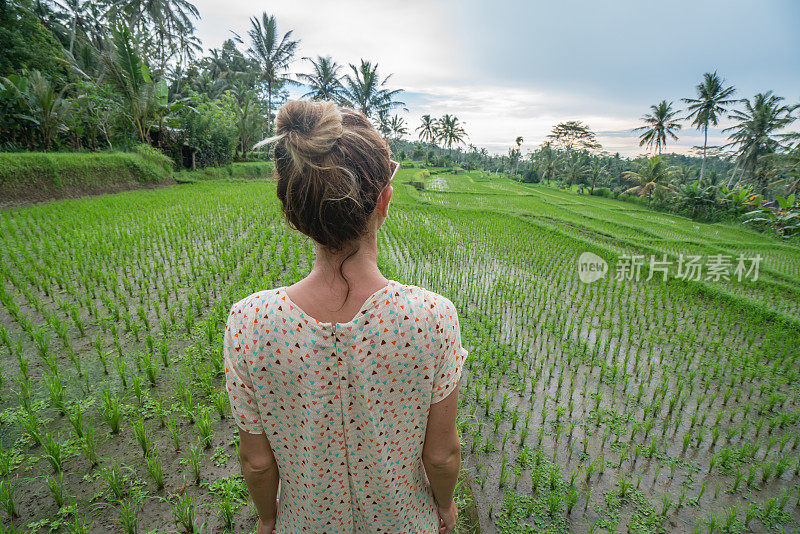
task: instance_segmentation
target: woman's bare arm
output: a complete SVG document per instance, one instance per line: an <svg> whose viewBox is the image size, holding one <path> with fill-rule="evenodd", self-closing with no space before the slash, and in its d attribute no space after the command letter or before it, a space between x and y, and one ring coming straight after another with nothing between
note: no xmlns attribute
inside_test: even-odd
<svg viewBox="0 0 800 534"><path fill-rule="evenodd" d="M458 386L454 391L443 400L432 405L429 413L425 439L422 455L423 463L430 482L433 493L440 510L440 517L446 511L452 515L454 523L457 512L453 504L453 495L461 463L461 448L456 423L456 417L458 402ZM444 522L450 522L443 517Z"/></svg>
<svg viewBox="0 0 800 534"><path fill-rule="evenodd" d="M259 532L271 533L274 528L277 514L277 500L279 477L279 471L269 441L265 434L251 434L239 429L240 442L239 449L242 473L260 518Z"/></svg>

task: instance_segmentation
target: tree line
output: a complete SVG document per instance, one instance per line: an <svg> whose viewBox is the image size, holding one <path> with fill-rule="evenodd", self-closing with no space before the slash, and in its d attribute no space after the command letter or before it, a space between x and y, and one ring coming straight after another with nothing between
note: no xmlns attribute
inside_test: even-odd
<svg viewBox="0 0 800 534"><path fill-rule="evenodd" d="M405 104L397 99L401 90L389 87L390 74L383 77L376 62L366 59L342 66L328 56L297 58L298 39L290 31L281 31L275 17L265 13L250 19L250 26L243 37L235 33L220 46L201 56L202 47L193 26L201 14L188 0L131 0L111 1L65 0L58 2L13 0L0 4L0 36L5 48L0 65L0 150L126 150L139 143L153 144L179 161L186 146L196 153L200 165L217 164L252 157L248 148L271 132L276 110L288 97L291 85L307 87L306 98L331 99L365 113L387 135L405 132L404 121L390 111ZM303 62L305 72L291 73L293 65Z"/></svg>

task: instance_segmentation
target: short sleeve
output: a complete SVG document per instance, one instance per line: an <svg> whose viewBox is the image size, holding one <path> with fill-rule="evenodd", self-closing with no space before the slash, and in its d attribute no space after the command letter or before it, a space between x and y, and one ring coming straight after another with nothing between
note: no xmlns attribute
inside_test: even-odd
<svg viewBox="0 0 800 534"><path fill-rule="evenodd" d="M460 327L457 311L454 305L446 298L437 295L438 327L441 337L441 350L436 366L436 374L434 378L432 400L432 405L445 399L457 388L462 372L464 362L468 352L462 345Z"/></svg>
<svg viewBox="0 0 800 534"><path fill-rule="evenodd" d="M226 387L233 416L239 428L251 434L262 434L263 430L251 377L248 369L246 316L245 299L232 306L226 325L223 340L223 357L226 379Z"/></svg>

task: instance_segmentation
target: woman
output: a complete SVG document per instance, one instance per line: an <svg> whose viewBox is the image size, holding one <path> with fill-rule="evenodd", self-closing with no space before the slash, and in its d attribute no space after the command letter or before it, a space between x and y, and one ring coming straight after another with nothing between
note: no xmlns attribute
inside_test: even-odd
<svg viewBox="0 0 800 534"><path fill-rule="evenodd" d="M288 222L316 242L316 261L308 277L290 286L259 291L233 304L226 328L223 349L230 402L239 428L241 469L259 515L258 533L447 533L453 530L458 514L452 497L460 465L460 445L456 429L457 389L466 352L462 347L457 312L451 301L433 292L384 278L377 266L377 232L387 217L397 163L391 161L389 147L363 114L327 102L294 101L283 106L276 117L277 135L264 142L275 142L277 193Z"/></svg>

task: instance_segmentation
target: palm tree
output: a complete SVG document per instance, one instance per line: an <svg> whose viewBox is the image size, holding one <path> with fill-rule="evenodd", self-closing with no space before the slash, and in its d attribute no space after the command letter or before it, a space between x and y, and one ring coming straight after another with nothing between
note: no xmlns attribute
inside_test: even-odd
<svg viewBox="0 0 800 534"><path fill-rule="evenodd" d="M156 44L161 65L161 72L165 70L168 57L166 52L168 48L182 50L191 44L191 40L186 38L194 31L193 20L200 17L198 9L188 0L122 0L115 2L110 2L106 17L112 21L126 23L128 30L133 34L135 29L144 30L149 25L157 38Z"/></svg>
<svg viewBox="0 0 800 534"><path fill-rule="evenodd" d="M520 158L519 155L521 155L521 145L523 142L523 138L522 136L518 136L515 140L515 142L517 146L518 156L516 159L514 173L516 176L517 172L517 168L518 162Z"/></svg>
<svg viewBox="0 0 800 534"><path fill-rule="evenodd" d="M623 192L626 194L630 194L648 198L648 209L650 206L653 192L657 189L671 189L668 182L673 170L665 162L660 155L656 155L641 162L637 171L624 171L623 177L637 184Z"/></svg>
<svg viewBox="0 0 800 534"><path fill-rule="evenodd" d="M310 91L304 94L302 98L310 98L316 100L325 100L338 101L342 88L339 72L341 68L330 56L318 56L316 60L308 57L302 59L310 61L313 67L313 72L309 74L302 73L297 75L298 79L308 86Z"/></svg>
<svg viewBox="0 0 800 534"><path fill-rule="evenodd" d="M234 109L237 119L237 126L239 141L239 149L242 159L246 159L248 148L251 144L251 139L255 136L257 127L258 103L254 90L247 88L246 84L238 82L231 91L231 94L234 98L236 105Z"/></svg>
<svg viewBox="0 0 800 534"><path fill-rule="evenodd" d="M72 102L63 95L67 88L58 93L52 83L37 70L32 70L27 78L17 78L13 80L6 78L0 79L0 86L14 92L24 105L24 113L14 117L32 124L39 134L42 149L47 152L57 132L67 131L66 122L72 108Z"/></svg>
<svg viewBox="0 0 800 534"><path fill-rule="evenodd" d="M264 12L260 20L256 17L250 18L251 28L247 31L251 42L250 54L260 65L260 78L267 86L267 131L271 132L272 112L272 94L290 79L285 75L293 59L299 40L291 40L292 30L290 30L280 37L275 17Z"/></svg>
<svg viewBox="0 0 800 534"><path fill-rule="evenodd" d="M385 110L379 110L377 113L377 128L378 130L387 142L391 134L390 120L388 116L388 112Z"/></svg>
<svg viewBox="0 0 800 534"><path fill-rule="evenodd" d="M595 158L591 163L589 167L588 177L590 185L590 195L592 195L596 186L599 181L608 175L608 170L601 158Z"/></svg>
<svg viewBox="0 0 800 534"><path fill-rule="evenodd" d="M66 0L60 1L56 0L55 4L65 10L69 16L70 20L70 37L68 50L71 57L73 55L74 45L78 28L83 28L84 24L84 20L89 6L88 0Z"/></svg>
<svg viewBox="0 0 800 534"><path fill-rule="evenodd" d="M564 163L563 172L569 188L571 190L573 185L588 174L589 170L586 160L587 160L585 153L581 152L572 152L569 156L565 158Z"/></svg>
<svg viewBox="0 0 800 534"><path fill-rule="evenodd" d="M536 156L536 165L540 173L547 181L548 185L550 184L550 180L554 177L558 166L558 156L548 143L544 143Z"/></svg>
<svg viewBox="0 0 800 534"><path fill-rule="evenodd" d="M416 129L420 141L424 143L435 143L437 136L437 121L428 114L421 116L421 124ZM426 161L426 167L428 164L428 151L425 149Z"/></svg>
<svg viewBox="0 0 800 534"><path fill-rule="evenodd" d="M724 87L724 81L715 73L704 73L703 82L696 86L697 98L684 98L683 101L688 104L689 113L686 119L693 119L692 125L704 131L703 156L699 178L703 179L706 160L708 133L709 125L717 126L720 115L727 111L727 107L736 102L730 98L736 90L733 86Z"/></svg>
<svg viewBox="0 0 800 534"><path fill-rule="evenodd" d="M382 79L378 73L378 64L362 59L359 66L348 64L353 72L345 75L343 81L343 88L340 98L345 105L356 109L371 119L378 119L381 112L386 113L392 108L405 105L405 103L394 99L402 90L398 89L390 90L385 86L390 78L391 74Z"/></svg>
<svg viewBox="0 0 800 534"><path fill-rule="evenodd" d="M762 190L766 187L765 174L761 173L757 177L757 172L760 158L765 155L774 153L780 144L777 139L779 130L793 122L794 118L791 114L793 107L782 105L783 98L769 92L756 94L752 100L742 99L745 110L736 110L727 117L738 123L723 130L732 132L728 138L732 141L725 146L738 147L737 164L743 173L748 172L754 181L758 182Z"/></svg>
<svg viewBox="0 0 800 534"><path fill-rule="evenodd" d="M678 138L672 130L679 130L682 126L674 119L680 112L677 110L672 110L672 102L668 103L664 100L658 104L651 106L652 113L644 115L641 120L646 124L632 130L637 131L644 130L640 137L640 141L639 146L647 145L648 150L653 146L655 146L657 154L661 154L662 147L666 147L667 137L677 140Z"/></svg>
<svg viewBox="0 0 800 534"><path fill-rule="evenodd" d="M464 143L467 136L457 117L446 114L437 121L436 135L437 140L441 142L443 146L448 148L450 156L452 157L452 148L454 144L459 145Z"/></svg>
<svg viewBox="0 0 800 534"><path fill-rule="evenodd" d="M397 115L393 115L389 124L393 139L402 139L402 136L406 135L408 132L404 119Z"/></svg>
<svg viewBox="0 0 800 534"><path fill-rule="evenodd" d="M513 167L515 176L517 173L517 166L521 156L521 152L519 148L509 148L508 152L509 164Z"/></svg>

